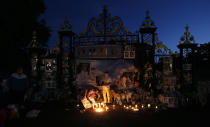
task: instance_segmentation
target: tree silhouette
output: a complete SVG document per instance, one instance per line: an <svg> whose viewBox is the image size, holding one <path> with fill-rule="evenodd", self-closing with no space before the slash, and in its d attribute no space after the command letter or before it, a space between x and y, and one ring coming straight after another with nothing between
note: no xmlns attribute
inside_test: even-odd
<svg viewBox="0 0 210 127"><path fill-rule="evenodd" d="M17 0L13 1L6 1L2 2L1 7L1 18L0 25L1 27L0 32L1 36L0 49L0 59L1 57L0 68L1 72L9 72L14 71L12 67L16 67L14 66L20 64L23 66L26 66L22 63L26 63L25 54L24 48L28 45L32 38L32 32L35 30L37 33L37 39L43 46L47 46L47 42L50 35L50 31L49 27L46 26L44 19L39 19L40 15L45 12L45 5L43 1L44 0Z"/></svg>

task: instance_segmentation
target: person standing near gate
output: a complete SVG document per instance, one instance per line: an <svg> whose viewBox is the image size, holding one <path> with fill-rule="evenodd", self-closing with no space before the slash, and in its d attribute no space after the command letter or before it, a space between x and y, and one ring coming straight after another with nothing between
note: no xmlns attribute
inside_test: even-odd
<svg viewBox="0 0 210 127"><path fill-rule="evenodd" d="M102 80L103 84L102 87L102 91L104 102L105 103L110 103L110 86L112 81L110 77L109 78L109 74L110 73L106 72L105 71L104 76Z"/></svg>
<svg viewBox="0 0 210 127"><path fill-rule="evenodd" d="M28 80L27 76L23 73L23 69L22 67L18 67L17 70L17 72L12 74L7 81L7 85L9 89L9 93L11 98L10 103L13 104L18 104L18 106L23 106L24 100L24 98L26 91L28 88L29 87Z"/></svg>

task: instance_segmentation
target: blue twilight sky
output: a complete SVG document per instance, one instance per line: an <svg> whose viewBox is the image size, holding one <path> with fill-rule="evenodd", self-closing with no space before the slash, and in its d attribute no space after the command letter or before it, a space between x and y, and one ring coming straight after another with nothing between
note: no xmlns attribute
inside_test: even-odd
<svg viewBox="0 0 210 127"><path fill-rule="evenodd" d="M103 6L106 5L109 12L113 16L119 16L123 21L125 27L132 32L134 32L139 29L140 26L145 17L145 11L149 9L151 18L155 23L158 28L157 31L160 40L167 46L174 51L178 49L176 46L178 43L180 38L183 34L185 30L185 26L187 23L190 27L189 29L194 38L197 43L206 43L210 41L210 0L45 0L46 8L46 12L39 17L46 19L47 24L52 30L52 35L49 41L49 47L51 47L57 42L58 38L57 32L62 24L64 20L64 16L68 16L69 20L73 27L73 31L78 34L84 31L86 27L88 22L91 18L99 15L102 11Z"/></svg>

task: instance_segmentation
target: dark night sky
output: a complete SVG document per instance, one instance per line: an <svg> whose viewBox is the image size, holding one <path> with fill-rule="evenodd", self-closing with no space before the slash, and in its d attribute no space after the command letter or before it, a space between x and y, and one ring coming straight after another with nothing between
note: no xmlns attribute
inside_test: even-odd
<svg viewBox="0 0 210 127"><path fill-rule="evenodd" d="M49 47L51 47L57 42L58 38L57 32L64 20L64 16L68 16L69 20L73 27L73 31L78 34L84 31L88 22L91 18L99 15L102 11L103 6L107 4L108 11L113 16L119 16L123 21L125 27L132 32L134 32L139 29L140 26L145 17L145 11L148 10L150 11L150 15L152 19L155 23L158 28L159 39L169 48L173 50L177 50L176 46L178 43L180 38L183 34L185 30L184 28L187 23L190 27L190 31L193 36L194 34L195 41L198 43L206 43L210 41L210 0L45 0L46 6L47 7L46 12L39 18L45 18L48 26L52 28L52 35L49 41Z"/></svg>

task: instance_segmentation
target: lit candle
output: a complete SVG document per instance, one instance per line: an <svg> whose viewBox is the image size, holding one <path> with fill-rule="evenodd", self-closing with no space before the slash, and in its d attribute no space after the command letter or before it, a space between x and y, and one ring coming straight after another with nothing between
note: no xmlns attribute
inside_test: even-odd
<svg viewBox="0 0 210 127"><path fill-rule="evenodd" d="M102 108L98 108L94 111L99 112L103 112L103 109Z"/></svg>
<svg viewBox="0 0 210 127"><path fill-rule="evenodd" d="M133 111L139 111L139 109L138 108L134 108Z"/></svg>

